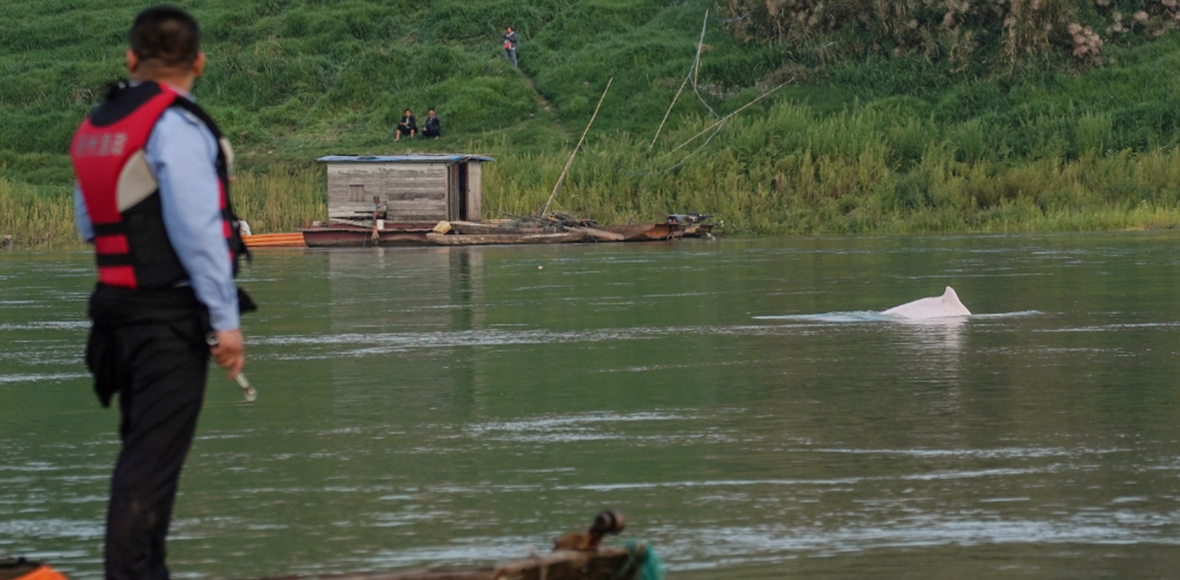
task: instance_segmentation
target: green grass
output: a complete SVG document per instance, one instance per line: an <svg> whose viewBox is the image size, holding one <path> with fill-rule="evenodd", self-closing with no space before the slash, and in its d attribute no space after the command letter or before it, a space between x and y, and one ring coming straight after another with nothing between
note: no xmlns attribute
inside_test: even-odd
<svg viewBox="0 0 1180 580"><path fill-rule="evenodd" d="M647 145L692 60L706 8L723 17L745 0L511 0L468 1L195 0L182 2L202 22L210 67L194 91L236 145L241 169L234 193L238 211L258 233L294 230L303 220L324 218L324 169L311 161L320 155L442 151L487 153L498 159L484 170L486 215L533 212L543 204L610 76L616 80L555 205L608 224L658 219L668 212L699 211L719 216L731 232L755 234L1068 230L1170 227L1180 222L1177 137L1180 126L1180 77L1166 73L1180 66L1180 34L1152 40L1146 32L1109 37L1099 61L1079 62L1049 37L1029 36L1019 59L1007 57L995 20L979 16L970 66L956 69L951 33L939 28L942 8L913 0L895 3L896 18L918 14L933 36L891 39L864 12L847 28L832 19L782 37L742 27L762 14L729 25L710 21L699 79L704 100L722 115L737 109L768 87L792 77L803 79L732 119L699 155L684 159L700 142L671 151L714 120L692 92L682 95L654 149ZM73 131L109 81L122 75L126 28L141 4L124 0L9 0L21 19L0 20L0 210L0 235L12 232L25 247L78 244L69 227L71 171L65 152ZM391 142L390 131L407 106L422 116L428 106L439 110L446 136L440 141ZM1135 2L1114 1L1107 9L1074 12L1068 3L1052 0L1048 9L1076 15L1095 30ZM509 22L521 32L520 70L505 63L498 33ZM853 0L830 0L828 10L852 10Z"/></svg>

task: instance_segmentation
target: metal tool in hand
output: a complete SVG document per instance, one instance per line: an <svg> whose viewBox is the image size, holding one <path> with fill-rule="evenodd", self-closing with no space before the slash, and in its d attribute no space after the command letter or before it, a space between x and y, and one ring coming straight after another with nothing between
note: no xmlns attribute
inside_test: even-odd
<svg viewBox="0 0 1180 580"><path fill-rule="evenodd" d="M257 393L256 391L249 382L243 373L239 372L235 377L235 380L243 391L243 395L246 402L251 402L255 401L257 397Z"/></svg>
<svg viewBox="0 0 1180 580"><path fill-rule="evenodd" d="M257 391L250 383L244 374L239 372L234 379L243 392L245 402L254 402L257 398ZM217 346L219 342L215 332L209 332L206 336L206 342L211 347Z"/></svg>

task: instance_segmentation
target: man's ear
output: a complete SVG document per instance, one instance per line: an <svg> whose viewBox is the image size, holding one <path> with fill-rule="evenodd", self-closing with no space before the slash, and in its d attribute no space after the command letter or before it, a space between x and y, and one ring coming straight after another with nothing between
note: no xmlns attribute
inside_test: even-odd
<svg viewBox="0 0 1180 580"><path fill-rule="evenodd" d="M133 50L129 49L126 52L126 59L128 72L134 74L137 70L140 64L138 58L135 54Z"/></svg>
<svg viewBox="0 0 1180 580"><path fill-rule="evenodd" d="M199 52L196 59L193 64L192 71L195 77L200 77L203 73L206 63L206 56L204 52Z"/></svg>

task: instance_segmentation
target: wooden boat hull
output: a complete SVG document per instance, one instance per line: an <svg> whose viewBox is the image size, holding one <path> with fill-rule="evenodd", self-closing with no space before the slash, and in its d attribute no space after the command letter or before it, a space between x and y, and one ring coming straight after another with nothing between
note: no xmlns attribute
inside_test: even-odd
<svg viewBox="0 0 1180 580"><path fill-rule="evenodd" d="M301 233L307 247L318 248L344 247L455 246L537 244L672 240L684 237L706 236L712 230L712 224L647 223L630 225L571 228L567 231L554 233L541 228L508 227L494 223L450 222L452 233L444 234L432 232L434 224L385 224L385 228L377 231L377 239L373 238L373 227L348 224L331 224L303 229Z"/></svg>
<svg viewBox="0 0 1180 580"><path fill-rule="evenodd" d="M431 232L426 237L433 244L451 246L490 245L536 244L573 243L586 241L586 234L579 232L571 232L536 234L495 234L473 235L446 235Z"/></svg>
<svg viewBox="0 0 1180 580"><path fill-rule="evenodd" d="M387 224L385 228L377 231L377 239L373 239L373 227L344 224L328 224L328 225L303 229L301 233L308 247L317 248L348 247L378 247L423 246L436 245L425 236L430 232L434 224Z"/></svg>
<svg viewBox="0 0 1180 580"><path fill-rule="evenodd" d="M580 227L567 227L562 231L557 231L555 225L548 228L540 227L522 226L518 224L510 223L453 221L447 222L450 227L450 232L463 236L519 236L566 233L584 234L582 237L572 238L567 242L596 241L624 241L623 235L596 228L584 226ZM532 242L493 242L491 243L533 243ZM453 245L442 241L443 245Z"/></svg>
<svg viewBox="0 0 1180 580"><path fill-rule="evenodd" d="M460 235L500 235L515 234L520 235L554 233L554 230L540 227L521 227L499 222L481 222L449 221L453 232Z"/></svg>
<svg viewBox="0 0 1180 580"><path fill-rule="evenodd" d="M647 223L645 224L638 224L615 226L598 226L598 229L622 235L625 241L651 241L677 239L684 237L692 237L705 236L712 232L713 224L697 224L683 225L676 223Z"/></svg>

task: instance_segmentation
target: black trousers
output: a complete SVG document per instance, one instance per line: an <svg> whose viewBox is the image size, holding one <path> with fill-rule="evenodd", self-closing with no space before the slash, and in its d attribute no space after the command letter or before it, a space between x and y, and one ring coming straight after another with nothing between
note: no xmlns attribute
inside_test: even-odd
<svg viewBox="0 0 1180 580"><path fill-rule="evenodd" d="M117 382L121 415L120 433L122 445L113 474L104 548L105 580L168 580L165 543L181 470L191 445L204 395L210 352L204 341L204 325L199 315L163 322L144 322L111 328L96 326L92 331L90 348L95 351L96 341L105 356L103 371Z"/></svg>

